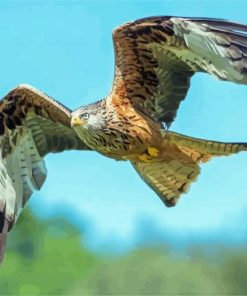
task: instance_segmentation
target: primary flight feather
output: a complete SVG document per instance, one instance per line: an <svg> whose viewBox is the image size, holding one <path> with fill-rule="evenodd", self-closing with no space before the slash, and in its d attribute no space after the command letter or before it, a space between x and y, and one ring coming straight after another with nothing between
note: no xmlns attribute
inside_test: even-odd
<svg viewBox="0 0 247 296"><path fill-rule="evenodd" d="M189 137L169 131L164 127L169 127L175 118L180 103L186 96L192 76L197 72L206 72L219 79L247 85L247 26L219 19L170 17L151 17L124 24L113 31L113 37L115 53L115 74L112 91L107 97L95 103L79 108L73 112L45 94L28 85L19 85L0 101L0 261L2 260L7 233L13 226L20 212L34 191L40 189L46 178L46 171L44 159L46 154L60 152L66 150L94 150L106 156L119 160L129 160L142 178L157 194L167 206L174 206L178 201L180 194L187 191L190 183L194 181L200 172L199 163L208 161L211 157L231 154L247 150L247 143L227 143L203 140Z"/></svg>

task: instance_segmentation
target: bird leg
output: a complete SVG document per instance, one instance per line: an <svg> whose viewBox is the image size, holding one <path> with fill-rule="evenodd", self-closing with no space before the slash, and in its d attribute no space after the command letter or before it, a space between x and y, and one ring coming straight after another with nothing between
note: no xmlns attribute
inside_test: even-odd
<svg viewBox="0 0 247 296"><path fill-rule="evenodd" d="M148 154L152 157L157 157L159 153L159 150L154 147L149 147L147 150Z"/></svg>
<svg viewBox="0 0 247 296"><path fill-rule="evenodd" d="M146 162L146 163L150 162L153 158L157 157L159 153L159 150L154 147L148 147L146 151L138 157L142 162Z"/></svg>

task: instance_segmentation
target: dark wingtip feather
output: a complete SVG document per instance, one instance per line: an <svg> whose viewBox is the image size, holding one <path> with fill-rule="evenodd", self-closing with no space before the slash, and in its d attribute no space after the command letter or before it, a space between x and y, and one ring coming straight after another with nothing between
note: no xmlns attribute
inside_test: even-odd
<svg viewBox="0 0 247 296"><path fill-rule="evenodd" d="M4 221L2 231L0 234L0 266L1 264L2 263L4 258L5 248L7 236L9 225L9 223L7 219L5 217ZM3 214L1 213L2 214L1 217L2 219Z"/></svg>
<svg viewBox="0 0 247 296"><path fill-rule="evenodd" d="M240 31L247 32L247 25L236 22L233 22L229 20L225 19L209 18L191 17L186 18L184 19L191 20L194 22L201 22L206 23L209 25L215 26L218 27L222 27L226 29L228 29Z"/></svg>
<svg viewBox="0 0 247 296"><path fill-rule="evenodd" d="M203 23L207 24L211 26L220 27L229 30L247 32L247 25L225 19L217 18L203 17L199 17L179 16L165 16L159 15L161 16L154 16L141 18L136 20L135 23L140 24L138 23L154 21L155 22L162 22L175 18L182 19L190 21Z"/></svg>

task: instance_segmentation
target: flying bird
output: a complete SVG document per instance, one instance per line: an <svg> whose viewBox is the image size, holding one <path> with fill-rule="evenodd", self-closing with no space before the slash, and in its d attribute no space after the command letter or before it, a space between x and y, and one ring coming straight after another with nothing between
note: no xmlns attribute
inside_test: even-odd
<svg viewBox="0 0 247 296"><path fill-rule="evenodd" d="M21 84L7 94L0 102L0 261L3 257L7 233L14 225L22 209L34 191L41 189L46 177L45 156L49 153L57 153L66 150L93 150L113 159L130 161L140 176L157 194L167 207L174 206L182 193L187 192L189 186L200 173L199 163L208 161L214 156L228 155L247 150L247 143L227 143L198 139L175 133L168 129L174 120L181 101L185 98L190 85L191 77L197 72L205 72L219 79L247 85L247 26L220 19L176 17L166 16L143 18L120 26L113 31L113 38L115 54L115 70L113 86L110 95L99 101L72 111L50 97L29 85Z"/></svg>

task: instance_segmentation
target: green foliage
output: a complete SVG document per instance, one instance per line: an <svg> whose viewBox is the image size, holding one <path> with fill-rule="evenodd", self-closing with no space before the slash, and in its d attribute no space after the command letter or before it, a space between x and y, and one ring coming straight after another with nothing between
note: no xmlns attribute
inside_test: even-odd
<svg viewBox="0 0 247 296"><path fill-rule="evenodd" d="M35 218L30 211L26 210L21 216L15 229L10 232L6 255L4 263L0 270L0 295L60 295L65 293L74 282L80 282L89 273L91 268L99 261L94 255L81 246L80 233L71 225L66 221L62 219L55 219L44 222Z"/></svg>
<svg viewBox="0 0 247 296"><path fill-rule="evenodd" d="M181 294L192 295L247 294L246 276L247 272L247 256L244 250L224 250L220 247L212 246L208 249L215 251L208 254L202 246L192 248L186 253L171 252L166 247L158 248L141 248L118 258L107 258L94 254L82 245L80 232L68 222L62 218L43 221L35 217L28 209L21 216L16 227L10 234L7 249L7 253L4 263L0 269L0 295L124 295L162 295Z"/></svg>
<svg viewBox="0 0 247 296"><path fill-rule="evenodd" d="M190 295L207 294L222 294L227 291L222 282L219 270L215 265L209 262L198 259L187 257L178 258L170 254L158 249L146 249L136 251L129 255L123 258L106 262L99 267L81 286L74 289L71 294L74 295L80 294L80 291L87 291L87 295L115 295L119 294L123 295L160 295L183 294Z"/></svg>

